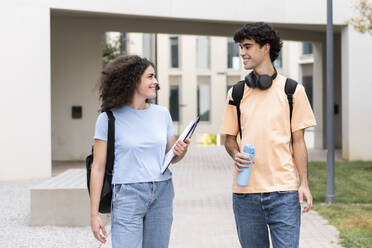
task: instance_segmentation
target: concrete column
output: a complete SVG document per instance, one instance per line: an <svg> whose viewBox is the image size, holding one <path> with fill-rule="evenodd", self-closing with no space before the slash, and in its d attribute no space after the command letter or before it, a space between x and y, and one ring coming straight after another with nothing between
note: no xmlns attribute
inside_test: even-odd
<svg viewBox="0 0 372 248"><path fill-rule="evenodd" d="M370 49L372 42L372 36L368 34L361 34L356 31L352 27L348 26L342 29L341 39L342 55L342 119L342 141L343 151L342 155L344 159L351 160L372 160L372 134L371 130L372 116L372 98L368 96L372 91L372 80L369 73L371 69L372 53Z"/></svg>
<svg viewBox="0 0 372 248"><path fill-rule="evenodd" d="M181 112L180 121L180 126L181 130L192 120L196 117L197 111L197 94L196 61L196 40L195 36L189 35L181 35L180 38L180 65L182 73L181 94L180 103L186 106L180 108L180 114Z"/></svg>
<svg viewBox="0 0 372 248"><path fill-rule="evenodd" d="M324 124L323 120L324 112L324 107L323 109L324 104L323 100L324 88L323 74L324 74L323 70L324 66L323 61L323 56L324 48L320 42L313 42L313 53L314 57L313 70L313 109L315 117L318 125L314 128L314 148L320 149L324 149L324 142L323 138L324 128L323 129Z"/></svg>
<svg viewBox="0 0 372 248"><path fill-rule="evenodd" d="M143 54L143 34L141 33L128 33L128 54L141 56L142 58Z"/></svg>
<svg viewBox="0 0 372 248"><path fill-rule="evenodd" d="M292 41L284 41L283 44L282 52L283 56L283 69L279 70L283 75L291 78L297 81L298 82L302 82L301 72L299 62L299 55L301 54L300 49L301 44L300 42Z"/></svg>
<svg viewBox="0 0 372 248"><path fill-rule="evenodd" d="M223 37L211 37L211 124L209 129L206 133L219 133L219 129L221 125L223 114L222 110L224 109L225 105L227 81L226 79L227 57L227 38Z"/></svg>
<svg viewBox="0 0 372 248"><path fill-rule="evenodd" d="M1 3L0 14L0 26L3 36L0 40L0 49L1 59L0 64L1 76L0 85L1 91L0 104L2 108L0 127L1 132L0 145L1 154L0 159L0 180L26 179L37 178L45 178L51 176L51 156L50 83L50 9L45 4L37 3L5 1Z"/></svg>
<svg viewBox="0 0 372 248"><path fill-rule="evenodd" d="M170 52L169 35L167 34L157 34L158 36L158 64L157 66L158 80L160 84L160 90L158 93L158 104L167 107L169 110L169 77L168 73L170 65L169 61L170 59Z"/></svg>

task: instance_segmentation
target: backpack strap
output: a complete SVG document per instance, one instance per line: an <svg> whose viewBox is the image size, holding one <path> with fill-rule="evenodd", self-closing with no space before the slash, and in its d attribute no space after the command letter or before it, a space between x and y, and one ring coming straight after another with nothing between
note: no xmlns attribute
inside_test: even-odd
<svg viewBox="0 0 372 248"><path fill-rule="evenodd" d="M240 103L243 96L244 90L245 81L243 80L233 85L232 94L232 100L229 101L229 104L232 105L236 106L237 112L237 117L239 129L240 137L242 137L241 125L240 118L241 113L240 110Z"/></svg>
<svg viewBox="0 0 372 248"><path fill-rule="evenodd" d="M108 117L108 138L107 143L106 168L105 168L107 173L110 175L112 175L113 168L114 162L114 155L115 135L115 118L112 112L113 111L108 110L106 113Z"/></svg>
<svg viewBox="0 0 372 248"><path fill-rule="evenodd" d="M291 123L293 108L293 96L296 90L296 88L298 83L294 80L289 78L286 79L285 88L285 93L286 93L289 104L290 112L290 123Z"/></svg>

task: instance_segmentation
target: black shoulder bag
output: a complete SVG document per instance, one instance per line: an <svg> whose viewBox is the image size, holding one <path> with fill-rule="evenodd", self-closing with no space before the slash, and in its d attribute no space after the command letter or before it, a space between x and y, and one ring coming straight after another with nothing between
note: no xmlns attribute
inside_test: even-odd
<svg viewBox="0 0 372 248"><path fill-rule="evenodd" d="M115 134L115 119L111 111L106 111L108 118L108 129L107 150L105 171L102 188L100 199L99 208L99 213L110 213L111 209L112 189L112 174L114 162L114 156ZM86 157L87 181L87 185L89 195L90 193L90 184L91 168L93 160L93 147L92 149L92 153Z"/></svg>

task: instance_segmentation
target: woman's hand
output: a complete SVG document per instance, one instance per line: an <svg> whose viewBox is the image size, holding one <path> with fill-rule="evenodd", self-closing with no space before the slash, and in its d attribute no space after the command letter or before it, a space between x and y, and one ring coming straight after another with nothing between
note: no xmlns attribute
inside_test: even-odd
<svg viewBox="0 0 372 248"><path fill-rule="evenodd" d="M105 228L101 219L99 215L97 214L93 214L95 215L91 215L91 228L95 238L102 243L105 243L106 241L106 236L107 234ZM102 235L101 232L100 232L102 229Z"/></svg>
<svg viewBox="0 0 372 248"><path fill-rule="evenodd" d="M172 163L175 163L179 161L183 158L186 153L188 149L189 143L190 145L190 140L188 139L187 138L184 142L180 140L177 141L174 148L173 147L173 151L176 156L173 160Z"/></svg>

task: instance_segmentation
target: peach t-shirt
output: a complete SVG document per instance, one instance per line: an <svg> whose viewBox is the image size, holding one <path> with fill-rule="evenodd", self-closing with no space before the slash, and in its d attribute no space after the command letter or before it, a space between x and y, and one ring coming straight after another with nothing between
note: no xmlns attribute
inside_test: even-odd
<svg viewBox="0 0 372 248"><path fill-rule="evenodd" d="M292 190L297 190L299 181L298 173L293 161L292 157L290 141L292 132L310 127L315 126L316 122L310 105L303 86L298 84L295 92L293 96L293 104L292 121L290 125L290 113L288 100L284 89L286 78L278 74L270 88L266 90L262 90L255 88L250 88L245 84L243 97L240 104L242 137L240 144L240 151L242 151L244 144L254 144L256 151L254 159L255 163L252 167L248 186L244 187L236 185L236 179L237 173L234 168L233 193L257 193ZM239 131L237 119L236 106L228 104L231 99L232 87L228 93L224 115L221 129L221 133L231 135L237 135Z"/></svg>

